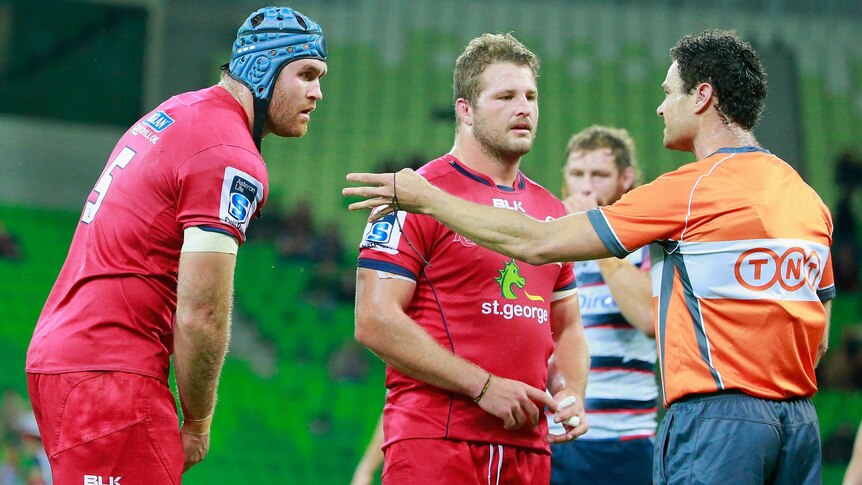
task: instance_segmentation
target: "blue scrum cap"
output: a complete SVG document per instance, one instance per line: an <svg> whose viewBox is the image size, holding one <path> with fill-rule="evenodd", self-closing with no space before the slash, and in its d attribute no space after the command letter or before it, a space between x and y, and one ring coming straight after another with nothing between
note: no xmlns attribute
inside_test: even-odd
<svg viewBox="0 0 862 485"><path fill-rule="evenodd" d="M230 75L244 84L251 90L255 98L270 99L277 75L283 67L295 60L307 58L326 60L326 45L321 27L313 20L287 7L264 7L251 14L238 30L229 65Z"/></svg>
<svg viewBox="0 0 862 485"><path fill-rule="evenodd" d="M315 21L288 7L264 7L251 14L239 29L234 43L229 66L230 75L248 87L252 91L254 102L254 122L252 136L259 151L263 128L278 73L288 64L299 59L318 59L325 62L327 56L326 45L322 29Z"/></svg>

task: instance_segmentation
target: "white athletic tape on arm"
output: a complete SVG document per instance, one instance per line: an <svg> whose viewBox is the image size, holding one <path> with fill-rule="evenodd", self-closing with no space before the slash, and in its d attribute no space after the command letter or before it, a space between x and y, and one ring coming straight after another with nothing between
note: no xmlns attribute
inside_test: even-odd
<svg viewBox="0 0 862 485"><path fill-rule="evenodd" d="M226 234L212 231L206 231L198 227L189 227L184 230L184 241L181 252L206 252L225 253L237 255L238 250L238 243L236 239Z"/></svg>
<svg viewBox="0 0 862 485"><path fill-rule="evenodd" d="M379 270L377 270L377 275L379 279L397 279L407 281L412 283L416 283L413 279L405 276L387 272Z"/></svg>

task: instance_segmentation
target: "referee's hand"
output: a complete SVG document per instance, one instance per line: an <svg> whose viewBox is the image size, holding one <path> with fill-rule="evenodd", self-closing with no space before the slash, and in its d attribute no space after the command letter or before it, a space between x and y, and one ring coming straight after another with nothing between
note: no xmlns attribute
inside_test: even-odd
<svg viewBox="0 0 862 485"><path fill-rule="evenodd" d="M509 430L518 429L529 423L530 427L536 426L540 419L544 419L544 414L541 410L546 405L555 413L558 409L558 403L545 392L519 381L503 378L495 375L486 392L478 404L483 410L503 420L504 428Z"/></svg>

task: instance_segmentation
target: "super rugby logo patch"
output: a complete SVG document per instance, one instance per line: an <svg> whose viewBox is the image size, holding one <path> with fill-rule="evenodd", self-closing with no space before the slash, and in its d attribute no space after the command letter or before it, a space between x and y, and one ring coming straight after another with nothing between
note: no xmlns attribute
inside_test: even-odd
<svg viewBox="0 0 862 485"><path fill-rule="evenodd" d="M246 173L232 167L226 167L221 195L219 216L221 220L237 228L241 233L245 234L251 218L255 213L259 204L263 197L263 186L258 180Z"/></svg>
<svg viewBox="0 0 862 485"><path fill-rule="evenodd" d="M390 213L372 224L367 224L360 247L373 249L391 254L397 254L402 233L401 229L407 214L406 212Z"/></svg>

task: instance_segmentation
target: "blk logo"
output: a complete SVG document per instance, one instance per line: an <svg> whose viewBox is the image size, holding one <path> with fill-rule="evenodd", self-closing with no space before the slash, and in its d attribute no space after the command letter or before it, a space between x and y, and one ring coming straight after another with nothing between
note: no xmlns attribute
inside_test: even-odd
<svg viewBox="0 0 862 485"><path fill-rule="evenodd" d="M511 201L503 199L493 198L492 201L494 207L501 208L523 212L527 212L522 208L522 201Z"/></svg>
<svg viewBox="0 0 862 485"><path fill-rule="evenodd" d="M806 283L812 290L821 272L821 263L819 255L813 251L806 253L802 247L791 247L780 255L771 249L762 247L749 249L741 254L734 265L734 274L737 282L745 288L752 291L765 291L779 284L784 290L792 292L799 290Z"/></svg>
<svg viewBox="0 0 862 485"><path fill-rule="evenodd" d="M103 478L101 476L91 475L84 475L84 480L83 485L121 485L120 481L122 477L108 477L108 481L103 481Z"/></svg>

